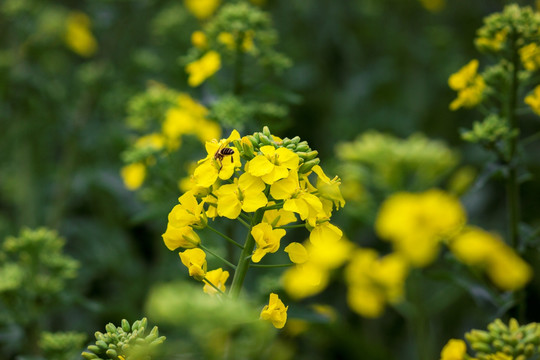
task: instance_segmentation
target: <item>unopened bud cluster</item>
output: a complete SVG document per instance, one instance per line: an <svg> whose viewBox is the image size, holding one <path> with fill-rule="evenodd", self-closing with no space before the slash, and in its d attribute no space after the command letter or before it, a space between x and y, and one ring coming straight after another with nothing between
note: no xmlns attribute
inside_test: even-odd
<svg viewBox="0 0 540 360"><path fill-rule="evenodd" d="M134 322L131 326L127 320L123 319L120 326L118 327L111 323L106 325L106 333L96 332L95 335L96 341L95 345L88 346L87 351L82 353L82 357L87 360L112 359L126 359L126 355L134 356L137 359L151 359L150 355L153 350L164 342L165 336L160 336L157 325L151 330L149 334L146 334L147 324L147 319L143 318Z"/></svg>
<svg viewBox="0 0 540 360"><path fill-rule="evenodd" d="M492 354L502 353L509 356L515 360L525 360L531 358L540 354L540 327L538 323L531 323L526 325L520 326L516 319L511 319L508 325L504 324L499 318L488 325L487 331L481 330L473 330L464 336L470 344L472 349L476 352L476 359L483 360L491 359Z"/></svg>
<svg viewBox="0 0 540 360"><path fill-rule="evenodd" d="M299 165L298 174L305 174L310 172L314 166L319 164L318 151L311 149L306 141L301 141L301 138L297 136L291 139L287 138L281 139L274 137L270 132L269 128L265 126L262 132L256 132L252 135L247 136L241 140L235 140L234 144L243 158L248 161L254 158L259 150L262 146L270 145L276 148L286 148L296 153L299 157Z"/></svg>

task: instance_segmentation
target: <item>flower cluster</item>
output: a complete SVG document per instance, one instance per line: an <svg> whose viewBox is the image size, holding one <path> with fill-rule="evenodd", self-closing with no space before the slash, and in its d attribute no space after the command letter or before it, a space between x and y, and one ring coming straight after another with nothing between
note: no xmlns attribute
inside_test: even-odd
<svg viewBox="0 0 540 360"><path fill-rule="evenodd" d="M467 346L464 340L458 339L450 339L441 352L441 360L525 360L537 357L540 352L538 346L540 339L540 327L538 323L532 323L522 326L514 319L510 319L508 326L499 319L497 319L487 326L487 331L474 329L464 335L476 355L473 357L467 354Z"/></svg>
<svg viewBox="0 0 540 360"><path fill-rule="evenodd" d="M492 282L503 290L514 290L522 288L531 278L532 270L512 249L496 236L480 229L472 227L466 227L466 214L459 201L454 197L440 190L430 190L421 194L405 193L398 193L392 196L382 205L375 225L377 233L381 238L392 242L394 251L401 255L411 266L421 267L428 265L434 261L438 255L441 244L445 243L458 260L469 266L484 268Z"/></svg>
<svg viewBox="0 0 540 360"><path fill-rule="evenodd" d="M448 81L450 88L458 92L458 96L450 105L450 110L456 110L462 107L470 108L479 104L482 100L484 91L486 88L486 84L483 77L477 73L479 64L478 60L474 59L457 72L451 75Z"/></svg>
<svg viewBox="0 0 540 360"><path fill-rule="evenodd" d="M194 136L203 143L210 139L220 137L221 129L217 123L208 119L208 109L193 99L187 94L168 89L160 84L152 83L147 92L134 98L130 104L128 121L133 128L146 133L135 139L131 148L124 153L125 162L129 163L120 170L125 186L131 190L136 190L142 186L147 175L147 169L156 163L156 159L177 150L181 145L183 136Z"/></svg>
<svg viewBox="0 0 540 360"><path fill-rule="evenodd" d="M90 57L96 53L98 46L97 42L91 31L91 19L84 13L75 11L68 14L66 20L65 27L64 40L67 46L75 53L83 57Z"/></svg>
<svg viewBox="0 0 540 360"><path fill-rule="evenodd" d="M299 243L291 243L285 249L293 263L298 264L285 277L285 288L292 288L286 284L309 281L302 274L318 271L318 278L323 277L320 273L340 265L347 254L349 248L338 228L329 222L333 211L343 206L344 201L339 190L340 180L336 177L330 180L319 165L318 153L310 148L307 143L298 137L281 139L274 137L266 126L262 132L242 137L235 129L226 139L206 141L207 156L199 161L191 179L191 188L179 198L179 203L169 213L167 230L163 235L164 244L171 250L185 248L180 254L182 262L189 270L190 276L206 283L205 292L225 294L225 283L230 273L221 269L207 271L206 248L197 233L197 229L208 227L242 250L235 272L231 291L234 297L238 294L247 268L261 262L280 249L282 240L290 228L305 227L310 231L310 240L305 246ZM241 244L213 229L211 221L217 218L234 219L249 227L245 243ZM269 306L260 316L271 320L277 328L282 322L269 313L281 308L272 295ZM328 258L328 252L337 254ZM320 279L311 282L321 284ZM234 265L223 259L229 266Z"/></svg>

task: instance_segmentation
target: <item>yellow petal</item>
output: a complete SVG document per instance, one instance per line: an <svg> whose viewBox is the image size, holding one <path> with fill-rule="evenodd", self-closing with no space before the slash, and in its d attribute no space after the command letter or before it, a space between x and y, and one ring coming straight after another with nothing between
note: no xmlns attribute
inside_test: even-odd
<svg viewBox="0 0 540 360"><path fill-rule="evenodd" d="M290 259L293 263L300 264L305 263L308 259L309 258L308 253L305 247L301 244L297 242L294 242L290 244L283 250L288 254Z"/></svg>

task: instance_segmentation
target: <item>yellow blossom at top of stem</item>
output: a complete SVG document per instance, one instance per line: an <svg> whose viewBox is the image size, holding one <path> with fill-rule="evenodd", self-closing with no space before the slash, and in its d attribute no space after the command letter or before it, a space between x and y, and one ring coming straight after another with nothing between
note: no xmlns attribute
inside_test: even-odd
<svg viewBox="0 0 540 360"><path fill-rule="evenodd" d="M232 184L223 185L214 192L217 197L217 212L219 216L223 216L232 219L236 219L240 214L242 210L249 212L254 212L267 204L268 200L264 193L265 185L262 180L247 173L244 173Z"/></svg>
<svg viewBox="0 0 540 360"><path fill-rule="evenodd" d="M280 245L280 240L287 232L283 229L273 229L271 225L266 223L260 223L252 227L251 232L256 244L256 248L253 253L252 258L253 262L257 263L268 253L275 253L279 249Z"/></svg>
<svg viewBox="0 0 540 360"><path fill-rule="evenodd" d="M288 306L286 307L280 299L278 295L274 293L271 293L269 299L269 304L264 307L261 312L260 318L264 320L271 321L274 327L279 329L283 328L287 320L287 312Z"/></svg>
<svg viewBox="0 0 540 360"><path fill-rule="evenodd" d="M466 352L466 345L464 341L460 339L450 339L446 345L442 348L440 360L465 360Z"/></svg>
<svg viewBox="0 0 540 360"><path fill-rule="evenodd" d="M210 295L214 295L218 293L218 290L216 288L224 292L227 290L225 284L229 276L229 272L225 271L221 268L220 268L206 272L205 283L203 290L204 292ZM215 286L207 284L210 283Z"/></svg>
<svg viewBox="0 0 540 360"><path fill-rule="evenodd" d="M194 172L194 179L197 186L206 187L212 186L218 178L225 180L229 179L233 174L235 169L241 166L239 154L237 150L232 147L234 154L225 157L221 160L216 156L220 150L227 147L232 141L240 139L239 131L233 130L228 138L219 141L215 140L206 142L205 147L208 155L204 159L200 160L198 165Z"/></svg>
<svg viewBox="0 0 540 360"><path fill-rule="evenodd" d="M289 255L290 261L296 264L300 264L304 263L308 261L309 257L308 253L306 249L302 244L295 242L294 242L290 244L283 250Z"/></svg>
<svg viewBox="0 0 540 360"><path fill-rule="evenodd" d="M184 3L189 12L191 13L200 20L204 20L210 17L216 11L220 4L222 0L184 0Z"/></svg>
<svg viewBox="0 0 540 360"><path fill-rule="evenodd" d="M525 97L524 101L533 111L535 113L540 116L540 85L539 85L534 88L533 92Z"/></svg>
<svg viewBox="0 0 540 360"><path fill-rule="evenodd" d="M530 71L534 71L540 68L540 47L535 43L531 43L519 49L520 58L522 63L525 69Z"/></svg>
<svg viewBox="0 0 540 360"><path fill-rule="evenodd" d="M141 187L144 182L146 175L146 166L142 163L138 162L134 163L122 167L121 172L121 176L126 187L128 189L132 191L136 190Z"/></svg>
<svg viewBox="0 0 540 360"><path fill-rule="evenodd" d="M296 171L299 163L299 156L288 148L276 148L270 145L265 145L260 148L261 154L250 160L246 166L246 171L254 176L259 177L266 183L270 185L279 180L289 176L289 170Z"/></svg>
<svg viewBox="0 0 540 360"><path fill-rule="evenodd" d="M180 252L179 255L183 264L187 267L189 271L189 275L197 280L202 281L206 275L207 265L205 252L199 248L194 248L192 249L188 249L183 252Z"/></svg>
<svg viewBox="0 0 540 360"><path fill-rule="evenodd" d="M221 67L221 59L220 54L212 50L203 55L200 59L194 61L186 65L186 71L189 75L188 80L188 85L192 87L196 87L203 83L207 79L215 74Z"/></svg>
<svg viewBox="0 0 540 360"><path fill-rule="evenodd" d="M483 97L483 93L486 87L485 81L481 75L477 74L478 64L479 66L478 60L474 59L458 71L450 76L448 82L449 86L454 90L458 91L458 96L450 105L450 110L456 110L463 106L469 108L475 106L481 102Z"/></svg>
<svg viewBox="0 0 540 360"><path fill-rule="evenodd" d="M97 42L90 30L91 24L90 18L83 12L76 11L68 14L66 21L64 38L65 42L69 48L80 56L87 57L94 55L98 47Z"/></svg>

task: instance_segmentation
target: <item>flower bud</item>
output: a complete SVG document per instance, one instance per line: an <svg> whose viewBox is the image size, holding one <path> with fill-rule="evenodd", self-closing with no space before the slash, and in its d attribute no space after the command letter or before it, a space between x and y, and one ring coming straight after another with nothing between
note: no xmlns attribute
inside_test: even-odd
<svg viewBox="0 0 540 360"><path fill-rule="evenodd" d="M308 173L314 166L319 164L320 163L320 159L316 158L317 159L310 160L302 164L299 169L299 173Z"/></svg>

